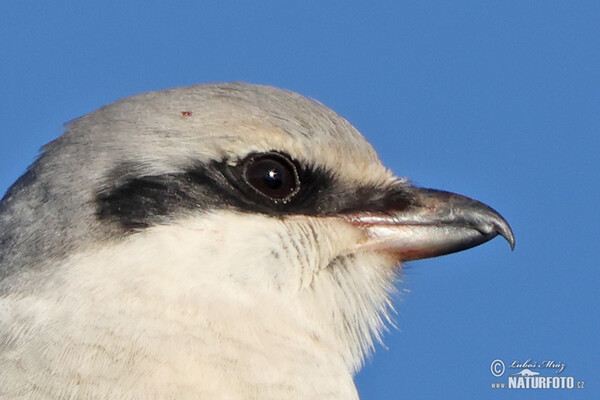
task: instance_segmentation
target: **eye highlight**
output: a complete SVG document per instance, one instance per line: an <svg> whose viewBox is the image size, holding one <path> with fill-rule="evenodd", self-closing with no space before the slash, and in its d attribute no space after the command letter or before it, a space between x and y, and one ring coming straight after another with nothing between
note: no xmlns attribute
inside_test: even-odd
<svg viewBox="0 0 600 400"><path fill-rule="evenodd" d="M294 164L282 155L275 153L268 153L259 155L250 159L245 163L243 175L245 182L253 189L260 194L273 200L282 201L288 200L299 190L300 184L298 173Z"/></svg>

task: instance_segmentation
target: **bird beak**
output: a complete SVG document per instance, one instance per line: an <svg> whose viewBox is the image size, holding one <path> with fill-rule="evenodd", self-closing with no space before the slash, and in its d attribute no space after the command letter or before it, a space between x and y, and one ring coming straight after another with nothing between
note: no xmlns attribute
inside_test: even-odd
<svg viewBox="0 0 600 400"><path fill-rule="evenodd" d="M342 216L351 223L361 228L366 232L368 239L357 247L362 250L384 251L397 254L401 261L407 261L435 257L468 249L488 241L498 235L504 236L513 250L515 241L511 228L501 215L487 205L467 197L448 192L429 189L410 187L409 191L411 199L408 203L394 207L393 203L383 212L361 212Z"/></svg>

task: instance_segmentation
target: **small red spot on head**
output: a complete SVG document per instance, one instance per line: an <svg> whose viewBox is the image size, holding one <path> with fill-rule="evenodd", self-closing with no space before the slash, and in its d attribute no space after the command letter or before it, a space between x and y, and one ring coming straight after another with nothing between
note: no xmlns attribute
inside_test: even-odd
<svg viewBox="0 0 600 400"><path fill-rule="evenodd" d="M192 112L190 111L183 111L181 112L182 116L187 117L188 117L192 116Z"/></svg>

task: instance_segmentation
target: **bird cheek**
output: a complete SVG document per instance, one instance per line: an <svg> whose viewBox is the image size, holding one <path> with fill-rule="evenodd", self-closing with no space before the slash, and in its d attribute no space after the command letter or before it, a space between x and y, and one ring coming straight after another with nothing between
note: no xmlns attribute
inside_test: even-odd
<svg viewBox="0 0 600 400"><path fill-rule="evenodd" d="M359 224L352 223L345 217L324 218L327 222L330 231L334 232L332 243L335 243L335 254L339 257L349 256L350 257L365 255L370 258L375 257L380 265L388 265L391 269L400 265L402 261L402 254L387 246L380 246L374 245L374 239L370 230Z"/></svg>
<svg viewBox="0 0 600 400"><path fill-rule="evenodd" d="M318 271L331 265L334 260L346 257L352 257L358 253L362 252L361 248L363 244L370 240L368 232L360 227L352 224L343 218L327 216L329 217L318 217L308 218L310 223L310 229L313 233L316 252L319 256L316 267Z"/></svg>

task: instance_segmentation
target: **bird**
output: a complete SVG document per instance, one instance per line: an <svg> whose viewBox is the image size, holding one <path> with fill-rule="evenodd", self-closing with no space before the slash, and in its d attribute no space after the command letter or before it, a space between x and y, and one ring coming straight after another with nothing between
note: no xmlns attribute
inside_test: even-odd
<svg viewBox="0 0 600 400"><path fill-rule="evenodd" d="M122 99L67 123L63 135L44 146L38 158L6 192L0 203L0 399L359 399L353 378L391 320L393 305L390 299L404 262L447 254L471 248L500 235L514 248L515 238L505 218L484 203L454 193L420 187L386 169L371 144L346 120L313 98L270 86L238 82L203 84L145 93Z"/></svg>

